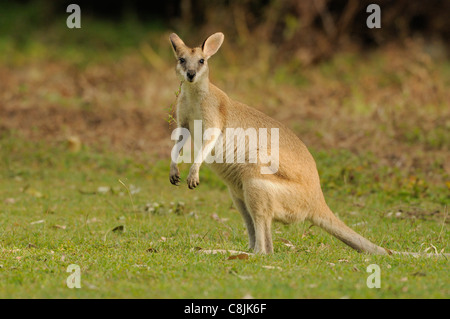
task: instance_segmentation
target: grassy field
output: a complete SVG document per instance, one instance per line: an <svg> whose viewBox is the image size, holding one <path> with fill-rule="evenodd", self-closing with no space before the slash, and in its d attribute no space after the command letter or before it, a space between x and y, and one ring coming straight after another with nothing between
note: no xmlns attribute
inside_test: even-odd
<svg viewBox="0 0 450 319"><path fill-rule="evenodd" d="M449 261L445 258L380 257L357 253L318 228L305 224L273 226L274 254L267 256L251 255L241 259L232 254L205 254L206 250L248 251L245 227L222 182L204 166L200 173L201 186L193 192L184 185L175 188L169 181L170 132L173 127L167 123L179 84L174 73L174 61L168 41L169 31L156 23L138 24L131 18L117 24L85 18L81 30L67 30L63 20L48 21L31 9L11 7L0 28L0 204L0 298L244 298L448 298L450 292ZM212 80L232 97L254 106L289 126L307 145L316 159L325 196L331 209L351 227L377 244L399 251L432 252L449 252L450 156L450 63L436 46L429 45L419 39L374 50L368 53L349 50L317 65L304 65L296 59L274 63L274 48L265 43L248 49L228 40L210 63ZM81 289L69 289L66 284L68 265L77 264L81 270ZM369 289L366 284L370 264L379 264L381 271L381 289ZM206 34L190 35L188 44L202 41ZM188 166L183 165L182 178L187 178ZM38 27L21 21L34 21Z"/></svg>
<svg viewBox="0 0 450 319"><path fill-rule="evenodd" d="M235 210L222 183L205 168L201 174L202 185L194 191L170 185L167 175L168 162L137 161L125 156L95 152L86 148L74 154L63 145L32 144L12 135L1 139L2 168L0 172L2 201L0 213L0 278L2 285L0 297L55 298L101 297L174 298L240 298L247 296L264 298L447 298L449 293L448 262L445 258L380 257L356 253L321 230L306 224L288 226L276 224L274 230L275 254L268 256L250 256L246 259L229 259L230 254L205 255L200 249L224 249L246 251L247 238L240 214ZM445 190L430 187L418 196L413 186L395 190L388 181L400 176L381 166L375 171L367 167L378 164L372 157L358 157L346 152L314 153L322 173L322 180L330 207L349 225L375 242L399 251L448 250L448 231L444 225L446 209L439 194L445 194ZM81 289L70 289L66 287L67 267L73 263L81 267ZM366 286L367 268L372 263L381 267L381 289L370 289ZM342 168L351 164L361 167L350 180ZM386 182L373 183L374 175Z"/></svg>

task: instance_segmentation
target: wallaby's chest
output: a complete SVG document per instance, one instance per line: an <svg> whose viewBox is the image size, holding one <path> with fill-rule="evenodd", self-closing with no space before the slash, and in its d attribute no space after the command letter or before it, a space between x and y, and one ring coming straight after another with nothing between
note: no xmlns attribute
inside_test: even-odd
<svg viewBox="0 0 450 319"><path fill-rule="evenodd" d="M178 101L177 106L177 115L179 124L184 127L188 128L192 135L194 128L194 124L196 120L203 121L203 114L201 105L203 101L198 97L194 97L187 94L181 94Z"/></svg>

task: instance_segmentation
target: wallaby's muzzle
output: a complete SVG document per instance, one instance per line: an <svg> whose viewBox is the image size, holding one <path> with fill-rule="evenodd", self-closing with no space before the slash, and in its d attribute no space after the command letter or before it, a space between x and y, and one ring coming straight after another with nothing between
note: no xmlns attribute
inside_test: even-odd
<svg viewBox="0 0 450 319"><path fill-rule="evenodd" d="M193 82L194 76L195 78L196 72L193 70L188 70L187 73L187 77L190 82Z"/></svg>

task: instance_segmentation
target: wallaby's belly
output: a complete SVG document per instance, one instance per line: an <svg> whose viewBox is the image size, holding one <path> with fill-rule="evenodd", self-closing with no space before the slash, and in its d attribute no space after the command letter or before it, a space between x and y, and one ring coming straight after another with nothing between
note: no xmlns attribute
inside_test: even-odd
<svg viewBox="0 0 450 319"><path fill-rule="evenodd" d="M238 142L230 146L231 142L222 140L218 141L212 152L205 158L205 163L236 193L242 192L243 185L247 182L253 179L267 180L272 182L281 181L290 181L311 189L320 189L320 183L314 159L301 141L296 136L289 132L289 138L286 138L287 130L280 130L279 143L275 146L269 144L266 150L257 145L252 157L252 146L246 145L244 154L239 155ZM275 158L263 159L268 154L272 155L275 153L279 153ZM276 152L273 147L279 148ZM293 147L294 142L296 147Z"/></svg>

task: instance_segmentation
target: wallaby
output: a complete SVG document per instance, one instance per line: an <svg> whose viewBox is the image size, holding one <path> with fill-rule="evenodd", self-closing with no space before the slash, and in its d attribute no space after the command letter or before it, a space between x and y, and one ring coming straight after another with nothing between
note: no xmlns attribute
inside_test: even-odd
<svg viewBox="0 0 450 319"><path fill-rule="evenodd" d="M211 168L227 185L234 204L244 219L248 231L249 247L257 253L267 254L273 252L271 229L272 220L287 223L306 220L330 233L346 244L359 252L383 255L397 253L374 244L351 229L335 216L326 203L321 187L315 161L305 145L296 135L282 124L253 108L231 99L221 90L209 82L208 59L218 51L224 40L224 34L219 32L208 37L200 47L190 48L173 32L169 38L177 61L176 72L181 81L181 91L177 99L176 118L178 127L189 130L191 137L194 133L194 120L202 120L202 132L209 128L217 128L219 133L212 136L208 143L202 146L201 154L208 154L216 147L215 143L224 143L223 148L230 147L230 140L219 139L219 134L224 134L227 128L241 128L245 130L249 128L278 128L279 135L278 148L278 169L272 174L261 174L261 161L254 163L239 163L235 161L218 161L208 164ZM200 162L194 162L190 168L187 183L189 188L193 189L199 185ZM172 157L170 172L170 182L175 185L180 184L180 175L176 160ZM251 151L246 147L246 156ZM415 255L417 253L398 253ZM233 150L237 151L233 141Z"/></svg>

